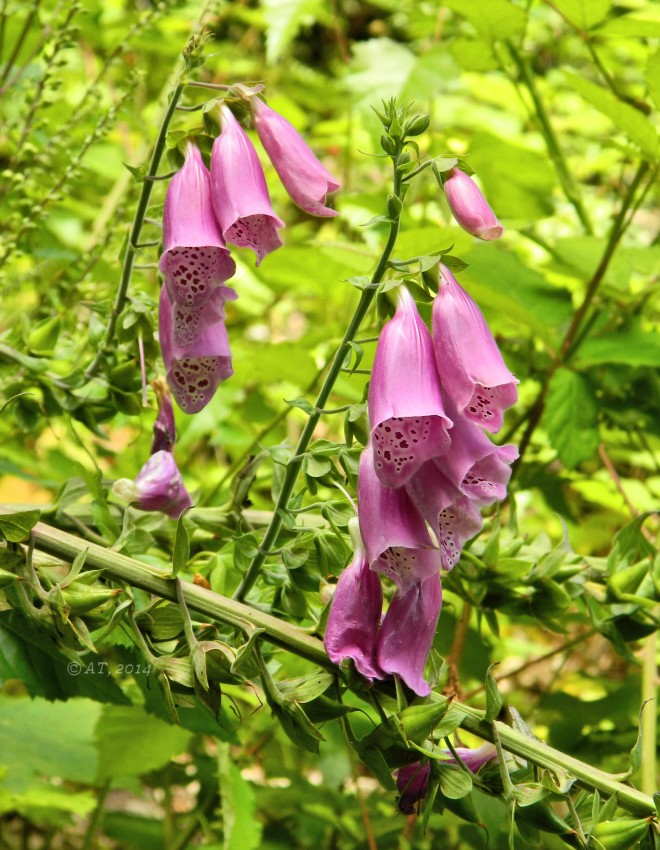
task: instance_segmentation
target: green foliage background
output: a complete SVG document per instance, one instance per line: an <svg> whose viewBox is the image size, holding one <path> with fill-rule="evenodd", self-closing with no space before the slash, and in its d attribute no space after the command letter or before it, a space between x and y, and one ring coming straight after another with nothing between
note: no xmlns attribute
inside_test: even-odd
<svg viewBox="0 0 660 850"><path fill-rule="evenodd" d="M390 177L378 143L382 128L372 108L391 96L431 114L430 130L418 139L422 156L466 155L506 231L500 243L478 243L454 224L430 170L417 177L406 200L396 258L449 249L469 265L459 278L479 303L520 383L520 404L508 414L502 436L523 446L510 501L493 515L447 582L434 659L441 688L483 708L486 668L495 661L501 691L539 737L558 749L618 775L632 768L637 788L653 793L656 702L646 707L642 770L635 745L641 703L654 695L658 574L656 509L660 495L657 160L660 95L660 12L648 0L455 0L447 1L269 0L229 3L0 1L0 500L15 509L39 507L42 521L169 571L177 532L174 521L121 506L110 493L111 481L135 475L148 456L156 400L142 406L138 341L144 344L149 379L163 370L154 333L158 292L157 246L141 251L114 339L93 378L84 373L101 345L118 284L125 241L141 185L131 169L147 164L191 31L210 33L195 79L219 83L264 81L269 104L295 123L342 184L335 220L311 220L292 205L264 159L273 205L286 222L285 246L256 269L248 252L238 251L237 301L227 310L235 373L199 416L177 415L176 457L197 508L186 521L190 550L179 575L231 596L257 547L307 413L283 400L313 399L358 301L348 280L372 274L388 231L383 216ZM149 615L147 593L124 589L88 626L101 654L89 653L65 615L55 632L21 616L13 585L0 600L0 833L5 846L185 848L413 848L486 846L485 831L450 812L431 814L427 826L396 813L395 793L382 788L346 745L339 723L317 715L324 739L318 757L293 746L256 687L224 682L219 726L195 693L180 617L170 604ZM334 388L331 407L351 406L348 430L341 414L323 416L305 463L295 505L312 507L289 521L249 601L291 623L317 628L333 582L351 556L344 529L351 511L338 483L353 493L361 441L360 414L375 343L364 342ZM162 690L121 617L101 634L112 610L131 597L154 656L175 658ZM504 802L474 791L491 848L510 847ZM309 673L311 663L270 646L266 661L278 682ZM354 732L361 738L379 720L368 700L348 695ZM21 570L17 544L25 537L3 525L2 569ZM170 126L170 154L183 130L201 126L201 112L179 112ZM519 826L512 839L517 849L536 846L538 833ZM156 182L147 216L159 219L166 183ZM181 104L202 104L213 92L187 87ZM373 308L359 335L375 338L382 322ZM48 562L35 561L47 589L65 575L47 578ZM243 640L227 629L219 635L236 650ZM145 224L143 241L159 239L157 226ZM243 677L258 683L258 671L246 664ZM544 832L542 847L565 846ZM575 824L564 802L555 809ZM587 824L593 799L579 813Z"/></svg>

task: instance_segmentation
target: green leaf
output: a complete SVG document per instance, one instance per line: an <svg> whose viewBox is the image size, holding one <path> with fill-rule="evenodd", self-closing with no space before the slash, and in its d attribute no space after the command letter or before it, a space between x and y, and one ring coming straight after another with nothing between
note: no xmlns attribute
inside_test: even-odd
<svg viewBox="0 0 660 850"><path fill-rule="evenodd" d="M660 50L658 50L649 56L645 71L645 76L650 96L653 100L657 108L660 109Z"/></svg>
<svg viewBox="0 0 660 850"><path fill-rule="evenodd" d="M178 518L172 560L172 574L175 578L179 571L187 565L190 555L190 545L188 533L185 521L185 515L182 515Z"/></svg>
<svg viewBox="0 0 660 850"><path fill-rule="evenodd" d="M467 771L459 767L452 765L440 765L438 768L440 783L440 788L444 796L450 799L460 799L466 796L472 791L473 783L471 777Z"/></svg>
<svg viewBox="0 0 660 850"><path fill-rule="evenodd" d="M362 762L367 766L374 776L386 790L392 791L396 791L396 785L392 775L392 771L388 765L382 752L378 749L374 747L362 747L359 743L354 746L355 751Z"/></svg>
<svg viewBox="0 0 660 850"><path fill-rule="evenodd" d="M609 12L611 4L611 0L554 0L553 6L567 18L572 23L579 29L584 31L589 29L606 18Z"/></svg>
<svg viewBox="0 0 660 850"><path fill-rule="evenodd" d="M95 728L95 737L99 758L97 780L137 776L164 766L174 757L185 751L191 738L191 733L177 726L171 725L148 714L140 706L104 706Z"/></svg>
<svg viewBox="0 0 660 850"><path fill-rule="evenodd" d="M496 719L503 705L503 701L497 684L492 674L492 670L497 666L499 662L489 665L486 676L486 705L485 720L490 723Z"/></svg>
<svg viewBox="0 0 660 850"><path fill-rule="evenodd" d="M266 26L266 55L268 63L273 63L280 59L296 36L302 26L312 26L325 10L325 3L321 0L262 0L262 4Z"/></svg>
<svg viewBox="0 0 660 850"><path fill-rule="evenodd" d="M233 761L229 744L221 743L218 747L217 764L223 826L223 850L256 850L261 844L262 827L256 816L257 809L255 793L250 783L243 778L240 771Z"/></svg>
<svg viewBox="0 0 660 850"><path fill-rule="evenodd" d="M643 366L660 367L660 340L657 334L634 330L610 334L606 334L589 338L581 345L576 355L575 362L582 367L611 363L616 363L634 366Z"/></svg>
<svg viewBox="0 0 660 850"><path fill-rule="evenodd" d="M479 34L489 40L514 39L520 39L524 34L526 26L527 17L523 8L514 5L506 0L489 0L485 2L469 3L464 0L445 0L444 5L458 13L469 21L475 28Z"/></svg>
<svg viewBox="0 0 660 850"><path fill-rule="evenodd" d="M597 425L598 406L591 386L584 377L567 369L559 368L555 373L550 382L543 421L552 445L567 468L572 469L582 461L592 457L598 447L599 437Z"/></svg>
<svg viewBox="0 0 660 850"><path fill-rule="evenodd" d="M404 709L399 718L406 737L418 743L422 743L425 739L429 737L449 708L449 701L439 701L417 705L412 705Z"/></svg>
<svg viewBox="0 0 660 850"><path fill-rule="evenodd" d="M584 99L612 121L616 128L625 133L632 142L639 146L645 158L653 161L657 158L659 146L658 134L654 126L645 115L633 107L619 100L613 93L590 81L570 71L564 71L565 77L573 89Z"/></svg>
<svg viewBox="0 0 660 850"><path fill-rule="evenodd" d="M300 409L310 416L314 414L315 410L313 406L307 399L302 397L291 400L285 400L285 403L291 407Z"/></svg>
<svg viewBox="0 0 660 850"><path fill-rule="evenodd" d="M30 532L39 520L40 516L40 510L29 510L6 514L0 514L0 533L8 542L19 542L28 538Z"/></svg>
<svg viewBox="0 0 660 850"><path fill-rule="evenodd" d="M277 683L279 689L282 695L286 699L293 699L302 703L310 702L325 692L332 683L334 679L332 674L319 668L318 669L306 675L292 679L282 680Z"/></svg>

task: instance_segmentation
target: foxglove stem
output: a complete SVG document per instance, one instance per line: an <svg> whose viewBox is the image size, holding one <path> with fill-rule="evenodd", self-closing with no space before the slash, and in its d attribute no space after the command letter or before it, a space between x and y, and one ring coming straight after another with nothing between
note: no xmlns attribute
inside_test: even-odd
<svg viewBox="0 0 660 850"><path fill-rule="evenodd" d="M315 411L308 419L300 437L293 457L287 466L285 475L271 522L266 532L259 550L253 559L235 593L233 599L242 600L254 584L266 557L265 553L271 549L282 527L284 517L308 446L321 415L318 411L323 410L339 375L346 357L351 350L350 344L355 338L375 295L376 288L372 286L364 289L353 316L335 356L314 405ZM399 232L400 214L391 220L389 236L370 283L377 284L382 280ZM399 198L402 182L401 172L397 172L396 165L398 157L402 150L400 141L393 156L393 194Z"/></svg>

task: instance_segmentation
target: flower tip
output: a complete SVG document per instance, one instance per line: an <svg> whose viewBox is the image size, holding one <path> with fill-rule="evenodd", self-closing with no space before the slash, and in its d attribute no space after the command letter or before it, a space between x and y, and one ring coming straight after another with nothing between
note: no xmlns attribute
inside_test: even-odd
<svg viewBox="0 0 660 850"><path fill-rule="evenodd" d="M123 502L130 504L138 501L140 497L140 491L134 480L123 478L116 481L112 486L112 493Z"/></svg>
<svg viewBox="0 0 660 850"><path fill-rule="evenodd" d="M481 227L475 234L479 239L486 241L494 241L499 239L502 235L505 229L498 223L497 225Z"/></svg>

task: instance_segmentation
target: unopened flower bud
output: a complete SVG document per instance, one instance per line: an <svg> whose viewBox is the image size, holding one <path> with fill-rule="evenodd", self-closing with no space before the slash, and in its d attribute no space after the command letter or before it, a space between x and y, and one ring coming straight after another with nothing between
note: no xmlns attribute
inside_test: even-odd
<svg viewBox="0 0 660 850"><path fill-rule="evenodd" d="M503 228L475 182L464 172L456 167L451 169L447 177L443 176L443 186L446 198L452 213L458 224L469 233L483 240L490 241L499 239L503 232Z"/></svg>

